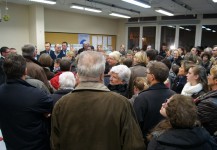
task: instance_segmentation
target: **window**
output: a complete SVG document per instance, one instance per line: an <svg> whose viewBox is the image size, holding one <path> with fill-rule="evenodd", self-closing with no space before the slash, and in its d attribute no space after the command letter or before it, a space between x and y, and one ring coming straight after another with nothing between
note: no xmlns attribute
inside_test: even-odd
<svg viewBox="0 0 217 150"><path fill-rule="evenodd" d="M168 46L170 46L174 45L175 40L175 36L176 26L173 26L170 25L166 26L162 26L161 29L161 44L164 43Z"/></svg>
<svg viewBox="0 0 217 150"><path fill-rule="evenodd" d="M152 48L155 48L155 43L156 31L156 27L143 27L143 32L142 45L142 49L145 50L146 50L148 45L151 45Z"/></svg>
<svg viewBox="0 0 217 150"><path fill-rule="evenodd" d="M132 49L136 47L139 47L139 43L140 31L140 27L129 27L128 30L128 49Z"/></svg>
<svg viewBox="0 0 217 150"><path fill-rule="evenodd" d="M217 35L217 31L216 33L217 29L217 25L203 25L202 27L202 31L201 46L205 47L203 48L208 47L212 47L212 46L217 44L217 37L216 39Z"/></svg>
<svg viewBox="0 0 217 150"><path fill-rule="evenodd" d="M190 50L194 45L195 44L195 40L196 26L180 26L179 29L179 46L181 46L185 48L186 50Z"/></svg>

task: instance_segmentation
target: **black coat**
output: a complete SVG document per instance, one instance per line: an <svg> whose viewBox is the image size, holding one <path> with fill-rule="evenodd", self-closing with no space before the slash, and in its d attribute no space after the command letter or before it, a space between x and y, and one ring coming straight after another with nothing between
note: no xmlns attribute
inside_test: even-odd
<svg viewBox="0 0 217 150"><path fill-rule="evenodd" d="M109 84L108 87L109 90L120 94L126 97L127 99L128 97L128 85L126 84L113 85Z"/></svg>
<svg viewBox="0 0 217 150"><path fill-rule="evenodd" d="M53 102L50 96L49 96L43 91L37 88L32 86L25 81L20 79L14 79L12 80L8 80L6 84L0 86L0 96L1 94L0 103L0 116L1 128L5 143L8 150L28 150L32 149L43 150L49 150L49 136L48 127L47 121L44 115L46 113L50 113L52 108L52 104Z"/></svg>
<svg viewBox="0 0 217 150"><path fill-rule="evenodd" d="M53 100L53 104L54 106L56 102L63 96L67 94L73 90L71 89L65 89L61 90L58 90L54 92L51 96Z"/></svg>
<svg viewBox="0 0 217 150"><path fill-rule="evenodd" d="M4 58L2 56L0 59L0 85L4 83L5 83L6 80L6 76L3 69Z"/></svg>
<svg viewBox="0 0 217 150"><path fill-rule="evenodd" d="M214 140L210 135L204 128L200 127L195 127L192 129L170 129L166 131L159 136L158 137L154 137L150 142L148 146L148 150L216 150L217 148L217 146Z"/></svg>
<svg viewBox="0 0 217 150"><path fill-rule="evenodd" d="M133 105L137 116L138 122L139 120L140 127L143 133L143 137L146 138L146 135L149 131L151 129L164 118L163 117L159 112L162 105L162 103L164 103L166 99L170 98L175 92L169 89L162 83L158 83L153 85L146 90L139 94L137 98L135 100Z"/></svg>
<svg viewBox="0 0 217 150"><path fill-rule="evenodd" d="M211 91L199 97L196 101L197 106L198 110L198 115L199 119L204 127L208 130L211 135L213 135L217 130L217 91ZM217 136L216 134L216 138L217 140Z"/></svg>

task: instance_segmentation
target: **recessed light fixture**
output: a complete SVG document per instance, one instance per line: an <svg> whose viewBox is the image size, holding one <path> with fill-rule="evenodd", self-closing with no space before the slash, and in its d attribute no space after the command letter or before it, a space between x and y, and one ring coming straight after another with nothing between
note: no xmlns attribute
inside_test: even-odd
<svg viewBox="0 0 217 150"><path fill-rule="evenodd" d="M113 13L115 12L109 14L109 15L117 17L126 18L132 18L129 16L117 13Z"/></svg>
<svg viewBox="0 0 217 150"><path fill-rule="evenodd" d="M174 14L166 10L161 8L159 8L155 9L156 12L169 16L174 16Z"/></svg>
<svg viewBox="0 0 217 150"><path fill-rule="evenodd" d="M138 1L134 0L122 0L122 1L136 5L144 8L151 8L151 6L150 5L143 2Z"/></svg>
<svg viewBox="0 0 217 150"><path fill-rule="evenodd" d="M98 13L102 12L100 9L92 8L85 7L84 9L85 11L89 11Z"/></svg>
<svg viewBox="0 0 217 150"><path fill-rule="evenodd" d="M43 3L48 4L52 4L52 5L56 4L56 1L48 0L29 0L29 1Z"/></svg>
<svg viewBox="0 0 217 150"><path fill-rule="evenodd" d="M214 3L217 3L217 0L213 0Z"/></svg>

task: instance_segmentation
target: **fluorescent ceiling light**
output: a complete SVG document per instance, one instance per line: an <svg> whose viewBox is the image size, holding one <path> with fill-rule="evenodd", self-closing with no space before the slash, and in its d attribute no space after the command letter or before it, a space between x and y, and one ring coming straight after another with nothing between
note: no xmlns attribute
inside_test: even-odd
<svg viewBox="0 0 217 150"><path fill-rule="evenodd" d="M156 9L155 11L162 14L169 16L174 16L174 14L166 10L159 8L160 9Z"/></svg>
<svg viewBox="0 0 217 150"><path fill-rule="evenodd" d="M73 5L69 8L72 8L82 10L94 12L99 13L103 11L100 9L87 7L82 5L72 4Z"/></svg>
<svg viewBox="0 0 217 150"><path fill-rule="evenodd" d="M170 25L167 27L174 28L176 27Z"/></svg>
<svg viewBox="0 0 217 150"><path fill-rule="evenodd" d="M217 32L214 30L212 30L212 32Z"/></svg>
<svg viewBox="0 0 217 150"><path fill-rule="evenodd" d="M183 29L185 28L180 26L180 27L178 28Z"/></svg>
<svg viewBox="0 0 217 150"><path fill-rule="evenodd" d="M214 3L217 3L217 0L213 0Z"/></svg>
<svg viewBox="0 0 217 150"><path fill-rule="evenodd" d="M98 13L103 12L99 9L91 8L87 8L87 7L83 10L88 11L94 12Z"/></svg>
<svg viewBox="0 0 217 150"><path fill-rule="evenodd" d="M206 28L207 32L208 31L212 30L210 28Z"/></svg>
<svg viewBox="0 0 217 150"><path fill-rule="evenodd" d="M147 4L143 3L145 2L141 2L134 0L122 0L122 1L136 5L144 8L151 8L151 6Z"/></svg>
<svg viewBox="0 0 217 150"><path fill-rule="evenodd" d="M56 4L56 1L48 0L28 0L30 1L42 3L49 4L53 4L51 5Z"/></svg>
<svg viewBox="0 0 217 150"><path fill-rule="evenodd" d="M112 13L108 15L124 18L130 18L132 17L125 15L116 13Z"/></svg>
<svg viewBox="0 0 217 150"><path fill-rule="evenodd" d="M82 10L84 10L84 7L75 5L74 5L69 8L72 8Z"/></svg>
<svg viewBox="0 0 217 150"><path fill-rule="evenodd" d="M191 31L191 30L187 28L184 30L190 31Z"/></svg>
<svg viewBox="0 0 217 150"><path fill-rule="evenodd" d="M202 26L202 28L207 28L204 26Z"/></svg>

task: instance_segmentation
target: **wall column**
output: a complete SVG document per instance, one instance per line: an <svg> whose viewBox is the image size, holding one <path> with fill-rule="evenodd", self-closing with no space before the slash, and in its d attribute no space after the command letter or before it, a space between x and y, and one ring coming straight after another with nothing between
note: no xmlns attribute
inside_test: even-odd
<svg viewBox="0 0 217 150"><path fill-rule="evenodd" d="M38 53L43 50L44 50L45 37L44 24L44 7L41 5L35 4L37 5L31 5L29 8L29 33L30 43L36 45L38 49Z"/></svg>

